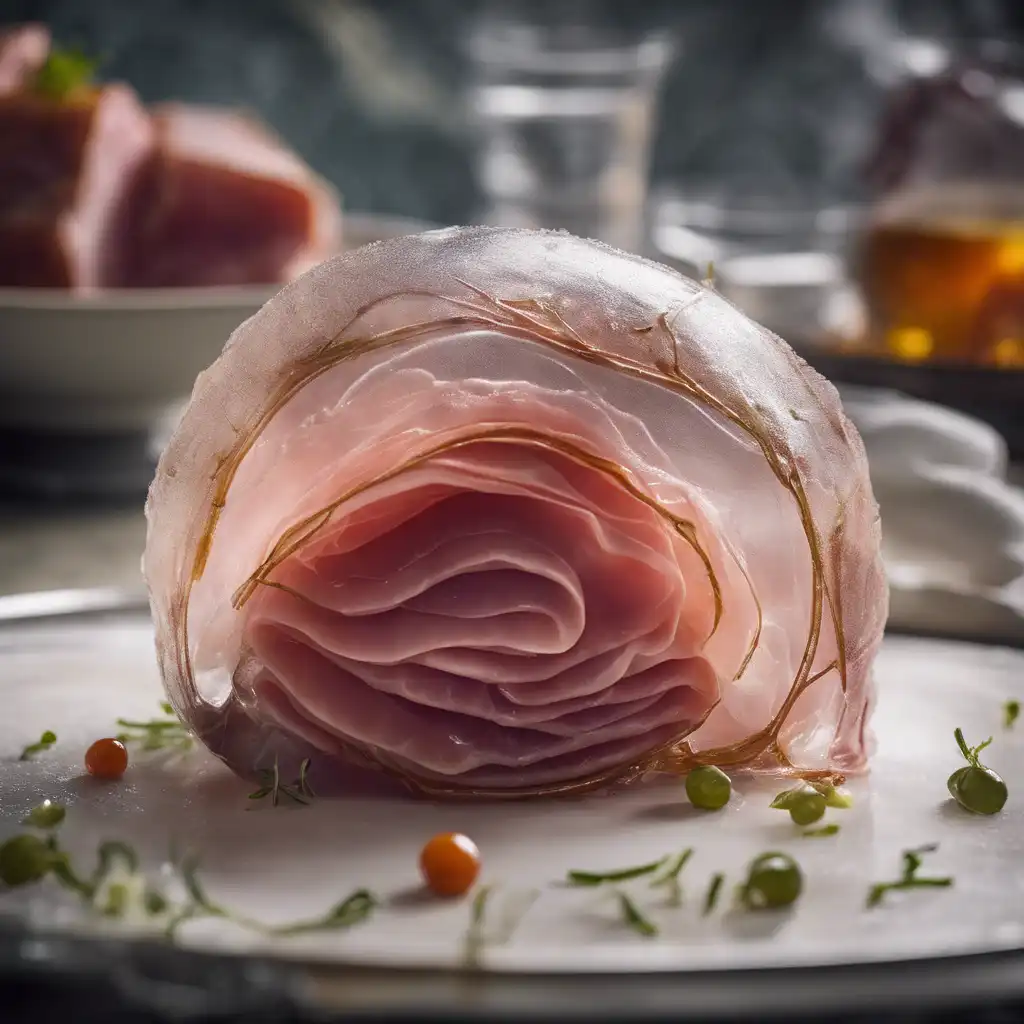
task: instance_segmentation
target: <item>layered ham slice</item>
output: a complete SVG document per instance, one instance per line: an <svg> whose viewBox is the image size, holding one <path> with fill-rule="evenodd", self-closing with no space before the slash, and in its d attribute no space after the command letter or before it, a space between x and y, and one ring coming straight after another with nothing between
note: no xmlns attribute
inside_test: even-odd
<svg viewBox="0 0 1024 1024"><path fill-rule="evenodd" d="M336 194L259 121L234 110L166 103L154 108L155 147L133 186L130 213L123 242L119 285L145 287L263 284L291 279L341 249L341 218Z"/></svg>
<svg viewBox="0 0 1024 1024"><path fill-rule="evenodd" d="M775 336L749 321L711 290L643 260L561 234L481 228L454 229L380 243L322 264L283 291L235 333L220 360L200 377L189 408L162 459L147 502L149 532L145 560L168 698L210 747L241 775L310 758L319 784L342 789L359 772L377 772L433 795L484 796L571 792L707 763L818 776L862 770L870 753L871 667L887 611L877 517L861 443L832 389Z"/></svg>
<svg viewBox="0 0 1024 1024"><path fill-rule="evenodd" d="M131 89L118 85L85 90L60 100L21 91L0 95L0 286L75 288L86 291L116 283L121 228L129 189L154 140L150 118Z"/></svg>

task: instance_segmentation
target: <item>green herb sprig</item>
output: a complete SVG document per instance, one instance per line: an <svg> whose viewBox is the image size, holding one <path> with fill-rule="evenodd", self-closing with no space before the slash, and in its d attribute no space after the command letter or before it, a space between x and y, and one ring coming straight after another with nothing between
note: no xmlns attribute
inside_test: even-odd
<svg viewBox="0 0 1024 1024"><path fill-rule="evenodd" d="M250 800L260 800L269 796L273 807L277 807L282 797L286 797L295 803L308 806L315 795L308 781L308 773L311 762L309 758L304 759L300 765L299 777L291 784L284 784L281 780L278 758L275 756L273 767L269 769L263 769L257 772L262 784L259 788L248 796Z"/></svg>
<svg viewBox="0 0 1024 1024"><path fill-rule="evenodd" d="M673 905L678 905L682 903L683 892L680 877L683 869L693 855L693 848L687 848L670 860L667 869L650 882L651 888L667 887L670 893L669 902Z"/></svg>
<svg viewBox="0 0 1024 1024"><path fill-rule="evenodd" d="M487 884L479 887L474 894L470 907L470 918L465 937L465 953L467 963L471 966L478 966L480 954L486 945L500 945L509 942L524 917L540 894L539 890L531 889L506 895L498 909L500 918L499 927L488 934L486 925L490 909L496 898L497 884Z"/></svg>
<svg viewBox="0 0 1024 1024"><path fill-rule="evenodd" d="M921 866L923 855L933 852L938 849L938 844L929 844L902 852L903 870L900 879L892 882L877 883L870 888L867 899L868 909L878 906L888 892L922 888L946 888L953 885L953 877L921 877L917 873Z"/></svg>
<svg viewBox="0 0 1024 1024"><path fill-rule="evenodd" d="M63 100L92 85L97 65L97 61L76 50L64 49L53 49L36 75L33 85L36 94L54 100Z"/></svg>
<svg viewBox="0 0 1024 1024"><path fill-rule="evenodd" d="M647 917L643 913L632 899L626 892L619 890L617 894L622 918L625 924L638 934L644 937L654 937L658 935L658 927Z"/></svg>
<svg viewBox="0 0 1024 1024"><path fill-rule="evenodd" d="M159 705L164 716L144 721L138 721L121 718L116 720L116 724L122 731L115 737L121 742L127 745L137 745L144 751L168 750L183 753L192 748L195 739L182 721L178 718L170 704L165 702Z"/></svg>
<svg viewBox="0 0 1024 1024"><path fill-rule="evenodd" d="M36 754L48 750L54 746L57 741L57 737L56 733L50 730L46 730L41 734L40 738L37 742L27 745L22 751L19 757L19 761L28 761Z"/></svg>
<svg viewBox="0 0 1024 1024"><path fill-rule="evenodd" d="M655 873L668 864L670 857L666 855L655 861L636 866L605 872L596 872L576 870L569 870L566 881L571 885L593 887L605 884L611 884L631 880Z"/></svg>
<svg viewBox="0 0 1024 1024"><path fill-rule="evenodd" d="M703 907L703 916L709 916L714 910L723 887L726 877L724 873L715 873L711 879L705 897Z"/></svg>

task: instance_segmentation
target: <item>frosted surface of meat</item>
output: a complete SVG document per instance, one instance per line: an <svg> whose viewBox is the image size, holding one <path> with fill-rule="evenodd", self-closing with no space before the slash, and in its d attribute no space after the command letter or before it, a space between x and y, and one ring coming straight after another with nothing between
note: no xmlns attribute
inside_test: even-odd
<svg viewBox="0 0 1024 1024"><path fill-rule="evenodd" d="M353 764L383 770L430 792L528 793L576 788L654 770L682 770L698 761L823 773L861 770L870 749L871 668L887 610L877 518L862 447L833 390L773 335L746 319L711 291L654 264L560 234L493 229L453 229L373 245L323 264L283 291L235 334L220 361L203 376L151 489L146 559L162 669L173 704L232 768L249 773L273 756L311 756L324 780Z"/></svg>

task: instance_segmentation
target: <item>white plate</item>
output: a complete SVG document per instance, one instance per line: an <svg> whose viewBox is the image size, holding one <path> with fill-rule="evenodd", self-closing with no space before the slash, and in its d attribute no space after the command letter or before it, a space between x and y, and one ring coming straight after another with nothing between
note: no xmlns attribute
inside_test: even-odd
<svg viewBox="0 0 1024 1024"><path fill-rule="evenodd" d="M215 360L233 329L259 309L277 290L276 286L237 288L204 288L107 291L91 297L79 297L61 290L0 288L0 427L74 432L147 431L176 403L188 397L197 374ZM422 231L431 225L364 214L347 214L345 221L345 248L355 248L374 240Z"/></svg>
<svg viewBox="0 0 1024 1024"><path fill-rule="evenodd" d="M314 916L359 886L373 889L384 902L369 922L348 932L269 941L220 922L198 922L182 931L182 942L199 948L268 951L283 958L415 968L462 964L470 905L420 898L416 860L422 843L434 832L459 829L475 838L484 853L483 881L496 883L494 910L534 888L541 893L508 943L485 951L485 965L498 972L656 972L864 963L1024 948L1024 723L1011 733L1001 728L1001 705L1024 688L1024 653L928 640L888 638L879 661L878 752L870 779L853 781L854 809L828 813L843 829L835 838L803 839L784 813L767 808L774 786L740 781L734 801L720 814L697 813L687 806L680 783L650 784L620 795L573 801L478 805L440 805L388 799L321 801L306 809L252 805L246 786L203 752L175 765L137 756L122 783L103 785L81 775L81 752L92 739L112 733L116 716L149 716L159 698L150 625L141 617L10 627L0 630L0 840L17 830L23 814L45 796L70 805L63 839L78 856L90 854L102 838L123 838L137 845L149 870L158 871L172 839L201 855L203 877L213 898L269 922ZM683 876L687 899L678 909L640 880L628 888L661 931L656 939L644 939L623 926L612 894L560 885L568 868L601 870L636 864L692 845L696 851ZM726 871L730 893L751 858L770 848L796 855L806 875L805 893L792 913L739 911L725 898L713 916L702 917L699 904L711 873ZM1011 795L1004 812L992 818L970 816L948 800L944 781L960 760L951 733L958 724L974 744L994 733L987 761L1007 779ZM0 911L22 915L39 927L110 928L79 916L73 901L50 883L0 895ZM953 888L894 894L877 910L864 909L870 883L897 877L903 848L939 842L922 872L955 876ZM48 727L59 734L58 746L27 764L15 760L22 746Z"/></svg>

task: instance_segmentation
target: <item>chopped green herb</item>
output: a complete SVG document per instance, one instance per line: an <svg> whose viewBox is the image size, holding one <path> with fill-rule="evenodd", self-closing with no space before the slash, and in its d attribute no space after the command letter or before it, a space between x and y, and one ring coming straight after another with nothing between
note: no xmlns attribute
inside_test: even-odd
<svg viewBox="0 0 1024 1024"><path fill-rule="evenodd" d="M137 721L120 718L116 720L117 726L124 730L115 737L124 744L138 744L143 751L170 750L180 752L184 752L190 749L194 742L192 735L182 721L178 718L170 704L162 702L160 707L164 717L143 721Z"/></svg>
<svg viewBox="0 0 1024 1024"><path fill-rule="evenodd" d="M787 854L779 852L768 852L757 857L749 866L747 879L738 891L742 903L750 909L773 909L789 906L797 900L802 892L803 880L801 871L794 859Z"/></svg>
<svg viewBox="0 0 1024 1024"><path fill-rule="evenodd" d="M998 813L1006 803L1008 790L1005 782L998 774L980 762L978 754L992 742L992 737L975 747L968 747L961 729L957 728L953 735L961 752L968 764L954 771L947 781L947 789L955 801L963 808L974 813L989 815Z"/></svg>
<svg viewBox="0 0 1024 1024"><path fill-rule="evenodd" d="M62 805L46 799L30 811L21 823L35 828L44 829L53 829L62 823L66 815L66 808Z"/></svg>
<svg viewBox="0 0 1024 1024"><path fill-rule="evenodd" d="M694 769L686 776L685 787L688 798L693 806L705 810L719 810L729 802L731 795L731 781L726 773L714 766L704 765Z"/></svg>
<svg viewBox="0 0 1024 1024"><path fill-rule="evenodd" d="M466 953L468 961L475 962L484 944L483 930L486 913L487 904L494 887L490 885L484 885L479 888L473 898L470 911L470 921L466 936Z"/></svg>
<svg viewBox="0 0 1024 1024"><path fill-rule="evenodd" d="M144 893L143 898L143 905L146 912L149 916L157 916L167 911L169 904L167 899L164 894L157 890L149 887Z"/></svg>
<svg viewBox="0 0 1024 1024"><path fill-rule="evenodd" d="M840 830L840 825L831 823L821 827L807 830L802 833L802 837L829 837L838 834Z"/></svg>
<svg viewBox="0 0 1024 1024"><path fill-rule="evenodd" d="M722 873L716 873L712 877L705 897L703 911L704 916L709 915L714 909L725 880L725 875Z"/></svg>
<svg viewBox="0 0 1024 1024"><path fill-rule="evenodd" d="M497 898L497 885L486 885L478 888L471 903L470 920L465 939L466 961L475 966L485 945L503 944L509 941L520 923L540 894L538 890L532 889L506 894L497 907L497 916L488 912ZM499 918L497 927L491 926L485 930L485 919L489 916Z"/></svg>
<svg viewBox="0 0 1024 1024"><path fill-rule="evenodd" d="M945 888L953 885L953 879L949 877L918 877L917 872L921 866L923 855L937 850L937 843L903 851L903 871L900 879L893 882L875 884L870 888L867 900L867 908L873 908L880 904L887 892L920 888Z"/></svg>
<svg viewBox="0 0 1024 1024"><path fill-rule="evenodd" d="M633 930L644 937L655 937L658 933L658 929L639 909L627 893L619 891L618 895L620 907L624 922Z"/></svg>
<svg viewBox="0 0 1024 1024"><path fill-rule="evenodd" d="M130 900L130 893L128 887L123 883L114 883L108 888L106 902L101 909L101 913L106 917L122 918L128 909Z"/></svg>
<svg viewBox="0 0 1024 1024"><path fill-rule="evenodd" d="M262 783L259 789L249 795L249 800L258 800L270 796L272 806L277 807L283 795L299 805L308 805L315 795L308 781L308 772L311 761L307 758L301 762L299 778L289 785L284 784L281 780L278 760L276 756L272 768L259 770L258 775Z"/></svg>
<svg viewBox="0 0 1024 1024"><path fill-rule="evenodd" d="M34 89L37 94L56 100L64 99L92 83L96 67L96 61L77 51L53 49L36 75Z"/></svg>
<svg viewBox="0 0 1024 1024"><path fill-rule="evenodd" d="M669 864L665 872L651 881L651 887L668 887L670 891L670 902L674 905L679 905L682 901L682 887L679 879L682 871L694 852L692 848L687 848L675 857Z"/></svg>
<svg viewBox="0 0 1024 1024"><path fill-rule="evenodd" d="M47 730L41 734L40 740L25 747L21 753L19 760L26 761L30 759L36 754L50 749L57 741L57 736L53 731Z"/></svg>
<svg viewBox="0 0 1024 1024"><path fill-rule="evenodd" d="M1004 720L1004 728L1011 729L1014 725L1020 715L1021 707L1020 701L1016 700L1007 700L1003 706Z"/></svg>
<svg viewBox="0 0 1024 1024"><path fill-rule="evenodd" d="M604 873L574 870L568 871L567 880L573 886L597 886L602 884L626 881L654 873L663 867L668 861L670 857L666 856L656 861L634 867L626 868Z"/></svg>
<svg viewBox="0 0 1024 1024"><path fill-rule="evenodd" d="M810 784L804 784L778 794L770 804L771 808L787 810L795 825L804 826L814 823L823 816L828 805L826 796Z"/></svg>
<svg viewBox="0 0 1024 1024"><path fill-rule="evenodd" d="M359 889L329 910L326 914L321 917L288 925L268 928L270 934L283 937L322 931L341 930L349 928L366 920L378 905L376 897L366 889ZM239 920L229 913L228 918Z"/></svg>

